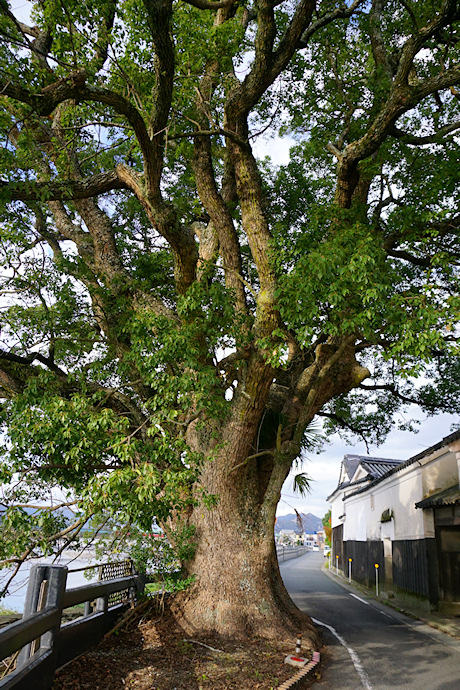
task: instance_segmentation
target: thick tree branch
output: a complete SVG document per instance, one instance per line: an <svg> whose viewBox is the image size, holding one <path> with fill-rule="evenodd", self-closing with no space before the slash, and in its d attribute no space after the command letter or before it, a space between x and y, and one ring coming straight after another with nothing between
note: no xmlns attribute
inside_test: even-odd
<svg viewBox="0 0 460 690"><path fill-rule="evenodd" d="M338 8L331 12L326 14L312 22L305 30L302 34L297 46L298 49L302 49L307 47L312 36L320 30L338 19L345 19L350 17L358 9L360 5L364 4L365 0L354 0L348 8L345 4L343 6Z"/></svg>
<svg viewBox="0 0 460 690"><path fill-rule="evenodd" d="M258 27L255 42L255 58L250 72L246 77L242 84L234 87L227 102L227 118L231 123L236 119L244 120L250 110L259 100L269 87L281 73L298 48L300 38L311 20L316 4L314 0L301 0L285 33L275 51L273 49L276 33L276 27L274 22L273 3L268 0L257 4L257 15ZM236 132L241 137L241 131ZM230 130L235 129L231 125Z"/></svg>
<svg viewBox="0 0 460 690"><path fill-rule="evenodd" d="M47 205L53 215L57 228L62 238L74 242L78 249L80 255L91 270L95 270L94 258L95 260L93 242L89 232L84 232L81 226L74 223L69 216L64 205L61 201L49 201ZM48 235L45 235L42 230L42 234L48 241Z"/></svg>
<svg viewBox="0 0 460 690"><path fill-rule="evenodd" d="M181 0L186 4L205 10L214 10L231 7L232 5L236 4L236 0Z"/></svg>
<svg viewBox="0 0 460 690"><path fill-rule="evenodd" d="M39 353L32 353L26 357L0 350L0 396L10 399L24 392L27 382L36 377L43 371L42 367L34 365L35 360L46 366L49 370L56 374L56 389L63 398L69 398L80 391L77 383L69 378L66 372L56 366L50 358L45 357ZM105 395L98 407L105 407L114 410L118 413L129 418L133 429L145 426L147 417L139 408L134 399L115 388L108 388L88 380L86 389L92 394L96 393ZM132 388L136 388L135 381Z"/></svg>
<svg viewBox="0 0 460 690"><path fill-rule="evenodd" d="M444 126L432 134L421 136L417 136L404 131L395 126L391 128L389 134L406 144L415 146L431 144L432 143L442 143L446 138L446 136L460 129L460 121L457 121Z"/></svg>
<svg viewBox="0 0 460 690"><path fill-rule="evenodd" d="M211 149L209 139L196 138L195 143L194 166L198 192L204 207L211 217L214 229L217 233L223 260L223 266L225 274L226 284L235 291L238 308L241 312L246 312L246 300L242 279L241 252L232 217L228 207L218 191L215 180L211 157Z"/></svg>
<svg viewBox="0 0 460 690"><path fill-rule="evenodd" d="M387 248L386 251L387 255L392 257L402 259L414 265L424 267L428 267L431 265L432 259L431 257L418 257L404 250L399 250Z"/></svg>
<svg viewBox="0 0 460 690"><path fill-rule="evenodd" d="M175 262L175 277L179 293L183 294L196 278L196 271L198 259L198 251L193 230L183 225L178 218L174 208L166 203L161 197L150 197L145 194L142 177L121 163L117 168L117 173L126 186L136 195L153 225L167 241L173 250Z"/></svg>
<svg viewBox="0 0 460 690"><path fill-rule="evenodd" d="M128 100L118 93L86 83L87 75L85 69L80 69L44 88L39 93L34 93L11 81L0 80L0 95L6 96L30 106L33 111L38 115L46 117L52 114L58 105L68 100L73 100L77 102L96 102L113 108L117 113L126 117L133 129L143 154L145 175L152 189L159 189L158 146L151 141L144 119L139 112Z"/></svg>
<svg viewBox="0 0 460 690"><path fill-rule="evenodd" d="M441 6L432 22L421 28L412 35L404 44L400 53L398 67L395 76L394 82L395 86L407 85L409 76L413 66L413 60L425 43L444 26L449 17L453 17L457 4L456 0L443 0Z"/></svg>
<svg viewBox="0 0 460 690"><path fill-rule="evenodd" d="M64 205L61 201L48 200L48 206L53 214L59 231L63 237L75 242L80 255L92 272L100 272L111 286L121 287L120 277L126 277L116 248L112 224L107 214L101 211L92 194L90 199L72 199L89 232L85 232L70 221ZM44 151L45 155L38 165L41 175L36 184L48 184L48 179L54 176L53 164L58 170L63 167L63 158L66 158L65 171L70 174L72 182L80 183L84 182L77 154L72 143L67 141L60 122L65 110L64 104L60 104L55 111L51 127L40 121L37 135L34 122L31 128L38 147ZM38 204L34 204L36 216L40 226L39 231L42 237L47 240L55 253L62 256L59 244L55 235L47 230L46 221ZM17 149L19 145L19 132L13 131L10 135L10 141ZM24 125L23 130L28 134L28 127ZM48 196L42 192L42 196Z"/></svg>
<svg viewBox="0 0 460 690"><path fill-rule="evenodd" d="M400 256L410 261L422 261L424 265L429 265L424 262L429 261L429 257L415 257L406 250L395 249L399 243L413 240L415 231L420 239L430 236L430 247L449 253L454 257L458 256L455 242L460 224L460 214L442 221L427 223L420 221L414 221L409 229L405 232L400 232L392 233L385 238L383 247L388 254L395 252L407 254L407 256ZM455 244L453 245L449 242L450 236Z"/></svg>
<svg viewBox="0 0 460 690"><path fill-rule="evenodd" d="M400 116L413 108L430 94L451 87L460 82L460 64L445 70L439 74L410 86L408 79L413 66L414 59L427 40L433 36L444 24L454 11L457 3L453 0L445 0L434 20L407 39L400 52L398 65L393 83L385 103L375 117L364 136L347 146L338 163L338 181L336 191L336 201L342 208L350 208L354 191L359 182L358 163L371 156L378 150Z"/></svg>
<svg viewBox="0 0 460 690"><path fill-rule="evenodd" d="M456 64L456 65L444 71L437 75L420 82L410 88L410 106L413 107L424 98L434 93L451 87L460 83L460 64Z"/></svg>
<svg viewBox="0 0 460 690"><path fill-rule="evenodd" d="M374 154L391 131L396 121L400 116L420 103L426 96L460 82L460 66L455 66L432 78L427 79L416 86L409 86L401 82L395 84L384 106L362 138L348 145L341 155L338 165L338 181L336 199L340 206L346 208L350 206L353 193L359 180L358 163Z"/></svg>
<svg viewBox="0 0 460 690"><path fill-rule="evenodd" d="M306 367L299 376L295 386L294 394L289 397L283 410L283 416L288 422L282 445L284 452L300 453L302 438L307 426L327 401L339 393L347 392L356 387L366 378L370 375L369 370L358 363L355 357L355 337L350 335L338 345L327 344L320 344L316 347L314 363Z"/></svg>
<svg viewBox="0 0 460 690"><path fill-rule="evenodd" d="M373 0L372 7L370 15L369 28L372 50L376 66L383 69L390 79L392 74L383 37L381 24L382 20L382 13L384 4L384 0Z"/></svg>
<svg viewBox="0 0 460 690"><path fill-rule="evenodd" d="M247 147L247 140L244 140L228 129L222 128L217 128L215 129L204 129L181 133L169 136L167 141L172 141L187 138L191 139L200 137L207 138L214 136L224 137L232 141L242 147Z"/></svg>
<svg viewBox="0 0 460 690"><path fill-rule="evenodd" d="M55 364L52 358L43 356L41 353L32 353L27 357L20 356L13 353L0 350L0 367L3 360L23 365L29 365L36 361L38 361L46 366L47 368L60 376L66 376L65 372L57 366Z"/></svg>
<svg viewBox="0 0 460 690"><path fill-rule="evenodd" d="M117 170L110 170L80 180L70 179L61 181L57 180L46 182L33 180L22 182L7 182L0 179L0 192L7 201L64 201L86 199L118 189L128 189L126 182L119 177Z"/></svg>
<svg viewBox="0 0 460 690"><path fill-rule="evenodd" d="M160 179L163 166L164 146L164 138L170 112L173 89L175 59L174 54L174 47L171 36L172 8L172 0L142 0L147 14L147 20L155 48L154 55L155 85L152 91L153 104L150 123L151 129L154 134L151 143L151 160L149 166L150 170L145 170L145 182L148 194L157 202L160 198Z"/></svg>

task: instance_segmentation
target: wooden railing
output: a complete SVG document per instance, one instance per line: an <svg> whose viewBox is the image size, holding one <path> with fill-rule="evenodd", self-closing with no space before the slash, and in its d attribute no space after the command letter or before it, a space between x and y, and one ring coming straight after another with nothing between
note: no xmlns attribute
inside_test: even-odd
<svg viewBox="0 0 460 690"><path fill-rule="evenodd" d="M15 669L0 680L0 690L49 690L52 684L55 671L96 645L113 626L127 604L135 598L137 592L144 587L142 578L133 572L132 564L128 561L125 566L126 575L66 590L68 568L60 565L35 565L31 569L26 598L23 619L11 624L0 630L0 661L18 653ZM64 609L85 603L83 616L63 625L62 614ZM114 596L119 599L117 603L112 603Z"/></svg>

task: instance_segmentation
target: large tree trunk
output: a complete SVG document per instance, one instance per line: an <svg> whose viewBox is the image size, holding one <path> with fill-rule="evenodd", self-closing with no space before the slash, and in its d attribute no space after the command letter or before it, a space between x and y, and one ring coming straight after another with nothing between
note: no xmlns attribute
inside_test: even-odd
<svg viewBox="0 0 460 690"><path fill-rule="evenodd" d="M252 530L244 527L236 515L230 516L219 509L213 511L213 518L200 526L200 542L194 558L189 564L189 568L196 576L196 582L190 590L176 599L173 609L185 630L203 632L210 631L243 638L253 634L275 639L284 639L288 636L293 637L300 629L313 647L317 637L309 618L295 607L289 597L281 578L275 551L273 535L270 539L257 537Z"/></svg>
<svg viewBox="0 0 460 690"><path fill-rule="evenodd" d="M176 599L174 610L184 628L191 631L211 631L226 635L245 636L251 633L271 638L292 637L300 628L313 647L318 639L309 618L294 606L282 582L277 561L274 540L275 513L283 484L300 449L299 441L306 426L325 402L334 394L348 390L368 375L368 371L356 362L353 347L346 341L340 346L318 346L315 361L305 368L301 367L295 383L290 388L273 383L273 372L256 357L249 365L244 394L239 393L228 419L210 423L205 427L198 424L189 433L188 441L193 448L202 450L207 446L207 460L203 463L198 490L217 497L217 504L208 509L201 502L187 517L180 515L175 522L194 526L195 554L185 565L188 574L197 577L192 588Z"/></svg>
<svg viewBox="0 0 460 690"><path fill-rule="evenodd" d="M274 542L274 510L271 521L262 520L264 512L250 494L239 487L230 475L222 487L218 504L209 510L199 505L190 517L190 522L196 526L196 549L194 557L186 564L188 573L195 575L196 580L192 588L175 599L173 609L182 627L191 633L212 631L224 635L244 637L252 634L274 639L291 639L301 629L306 639L313 648L317 640L317 636L309 618L295 607L288 594L281 579Z"/></svg>

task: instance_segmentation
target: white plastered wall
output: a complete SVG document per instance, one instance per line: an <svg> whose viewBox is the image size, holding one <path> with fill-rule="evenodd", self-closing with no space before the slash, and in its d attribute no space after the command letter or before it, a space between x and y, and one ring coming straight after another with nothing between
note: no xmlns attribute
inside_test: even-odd
<svg viewBox="0 0 460 690"><path fill-rule="evenodd" d="M374 540L379 540L385 536L389 536L393 539L416 539L424 536L424 523L422 511L415 508L415 502L421 498L421 490L422 484L420 468L411 466L408 473L408 468L397 473L363 493L348 498L346 502L346 518L344 526L344 540L355 540L359 541ZM381 523L382 514L386 511L393 511L393 526L391 531L387 523Z"/></svg>
<svg viewBox="0 0 460 690"><path fill-rule="evenodd" d="M329 500L331 508L331 526L332 528L336 527L342 523L341 515L342 517L344 507L343 502L343 491L338 491Z"/></svg>
<svg viewBox="0 0 460 690"><path fill-rule="evenodd" d="M436 451L422 460L423 494L421 498L425 498L439 491L450 487L457 483L459 478L459 469L457 457L458 453L454 451L459 442L457 442Z"/></svg>
<svg viewBox="0 0 460 690"><path fill-rule="evenodd" d="M415 503L432 494L453 485L459 481L460 473L460 440L447 447L440 449L400 470L364 492L347 498L344 502L344 541L354 540L361 541L382 539L386 537L395 540L435 537L432 511L415 508ZM393 519L389 522L381 522L383 511L392 511Z"/></svg>

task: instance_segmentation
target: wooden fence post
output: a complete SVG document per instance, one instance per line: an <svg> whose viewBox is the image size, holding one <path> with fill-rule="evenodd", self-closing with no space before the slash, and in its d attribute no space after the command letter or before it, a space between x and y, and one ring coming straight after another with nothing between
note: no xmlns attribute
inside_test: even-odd
<svg viewBox="0 0 460 690"><path fill-rule="evenodd" d="M23 619L31 618L35 613L46 608L57 608L62 615L62 606L67 580L67 567L58 565L34 565L31 569L24 609ZM60 627L60 615L57 624L38 639L30 643L23 648L18 656L17 669L21 669L27 664L29 659L39 648L44 651L53 650Z"/></svg>
<svg viewBox="0 0 460 690"><path fill-rule="evenodd" d="M43 583L46 579L46 566L40 565L34 565L31 567L24 607L23 620L29 618L35 613L43 608L40 601L40 591L43 591ZM33 643L31 642L22 649L18 656L16 667L19 669L23 667L31 656Z"/></svg>
<svg viewBox="0 0 460 690"><path fill-rule="evenodd" d="M0 680L0 688L12 690L49 690L52 685L55 671L97 644L105 633L111 628L126 602L125 592L134 593L138 584L138 578L129 564L129 573L115 573L112 579L65 591L68 571L66 566L34 565L31 570L23 619L3 628L0 632L0 660L8 657L20 650L16 669ZM93 601L97 602L98 611L61 626L63 608ZM123 601L112 604L110 598L117 593L123 595ZM85 607L87 614L90 607ZM105 564L113 566L119 564Z"/></svg>
<svg viewBox="0 0 460 690"><path fill-rule="evenodd" d="M66 590L67 576L68 569L67 566L57 565L48 566L48 583L46 603L46 607L58 609L60 614L57 624L41 637L41 646L47 649L52 649L56 643L56 639L59 634L61 623L64 594Z"/></svg>
<svg viewBox="0 0 460 690"><path fill-rule="evenodd" d="M138 596L143 594L145 590L145 586L148 580L148 576L144 573L139 573L137 576L137 582L134 594Z"/></svg>

